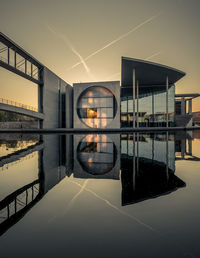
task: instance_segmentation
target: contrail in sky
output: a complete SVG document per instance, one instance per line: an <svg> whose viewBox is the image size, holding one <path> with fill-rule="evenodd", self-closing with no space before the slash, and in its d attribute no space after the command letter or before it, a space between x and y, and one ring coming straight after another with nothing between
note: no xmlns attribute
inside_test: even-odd
<svg viewBox="0 0 200 258"><path fill-rule="evenodd" d="M123 34L114 40L107 44L101 48L97 50L85 58L84 61L86 61L100 52L114 44L121 40L125 38L132 33L140 28L144 25L150 22L156 18L160 15L160 13L158 14L153 16L141 23L135 27L133 28L129 31ZM81 64L83 62L78 62L75 64L70 68L67 70L70 70Z"/></svg>
<svg viewBox="0 0 200 258"><path fill-rule="evenodd" d="M57 32L51 27L47 24L47 28L53 33L63 40L71 50L80 60L79 64L80 63L81 64L82 63L86 71L91 78L92 76L92 75L89 68L86 63L84 59L83 58L73 46L69 40L68 40L66 36L62 34Z"/></svg>
<svg viewBox="0 0 200 258"><path fill-rule="evenodd" d="M161 51L158 51L160 52L155 53L152 55L144 59L144 60L148 60L156 56L161 54Z"/></svg>

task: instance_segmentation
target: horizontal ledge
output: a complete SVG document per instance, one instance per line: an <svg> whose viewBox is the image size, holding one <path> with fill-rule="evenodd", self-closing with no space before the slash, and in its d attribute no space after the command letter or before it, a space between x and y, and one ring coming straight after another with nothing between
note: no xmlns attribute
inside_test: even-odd
<svg viewBox="0 0 200 258"><path fill-rule="evenodd" d="M134 128L136 129L130 128L117 128L97 129L89 129L83 128L85 129L75 128L57 128L37 129L0 129L0 133L17 133L24 134L22 133L35 134L44 134L59 133L68 134L66 133L75 134L81 134L106 133L113 133L111 134L121 133L148 132L163 132L172 131L191 130L200 130L200 126L195 126L191 127L160 127L154 128L156 127L142 128Z"/></svg>

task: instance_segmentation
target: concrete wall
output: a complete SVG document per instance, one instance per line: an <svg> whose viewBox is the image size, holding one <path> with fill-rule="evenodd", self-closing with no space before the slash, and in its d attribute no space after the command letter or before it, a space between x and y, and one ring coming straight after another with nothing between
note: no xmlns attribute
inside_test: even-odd
<svg viewBox="0 0 200 258"><path fill-rule="evenodd" d="M73 84L74 93L73 96L73 101L74 99L73 106L73 115L74 113L73 122L74 128L88 128L88 126L83 123L79 118L77 112L77 102L79 98L83 91L84 91L90 87L93 86L101 86L106 88L112 92L115 97L117 105L117 111L115 117L112 122L110 122L106 128L120 128L120 82L118 81L112 81L108 82L101 82L81 83L77 83Z"/></svg>
<svg viewBox="0 0 200 258"><path fill-rule="evenodd" d="M66 123L65 127L68 128L73 128L73 86L72 88L69 84L67 87L66 85L66 93L65 91L66 97L66 103L65 107L66 113Z"/></svg>
<svg viewBox="0 0 200 258"><path fill-rule="evenodd" d="M62 103L62 95L67 93L71 94L72 92L72 87L47 68L45 66L43 73L43 79L44 83L42 93L43 97L42 104L42 109L45 116L43 122L43 128L58 128L62 127L62 110L64 107ZM67 119L72 119L69 114L70 110L70 103L67 107ZM67 121L67 128L72 125L72 121ZM66 96L66 100L69 100L70 96Z"/></svg>
<svg viewBox="0 0 200 258"><path fill-rule="evenodd" d="M175 126L180 127L185 126L183 127L188 127L192 126L193 119L192 116L193 115L187 114L183 115L175 115Z"/></svg>
<svg viewBox="0 0 200 258"><path fill-rule="evenodd" d="M44 135L43 138L44 147L40 163L42 162L42 168L44 175L44 190L45 194L47 192L57 184L66 176L65 171L66 171L65 167L60 164L60 136L58 135Z"/></svg>

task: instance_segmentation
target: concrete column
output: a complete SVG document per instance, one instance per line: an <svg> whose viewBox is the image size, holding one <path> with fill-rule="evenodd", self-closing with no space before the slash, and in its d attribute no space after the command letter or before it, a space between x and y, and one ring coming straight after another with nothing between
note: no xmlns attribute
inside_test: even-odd
<svg viewBox="0 0 200 258"><path fill-rule="evenodd" d="M137 133L137 171L136 171L138 175L139 171L139 133Z"/></svg>
<svg viewBox="0 0 200 258"><path fill-rule="evenodd" d="M154 92L152 92L152 110L153 120L152 118L153 122L154 124L154 119L155 121L154 116Z"/></svg>
<svg viewBox="0 0 200 258"><path fill-rule="evenodd" d="M136 79L135 73L135 69L133 69L133 128L135 128L135 85L136 87L135 82L135 77Z"/></svg>
<svg viewBox="0 0 200 258"><path fill-rule="evenodd" d="M166 76L166 127L168 127L168 91L169 85L168 76Z"/></svg>
<svg viewBox="0 0 200 258"><path fill-rule="evenodd" d="M38 85L38 112L41 112L42 114L43 110L43 85Z"/></svg>
<svg viewBox="0 0 200 258"><path fill-rule="evenodd" d="M138 120L139 114L139 83L137 80L136 87L136 91L137 97L136 95L137 99L137 128L139 128L139 124Z"/></svg>
<svg viewBox="0 0 200 258"><path fill-rule="evenodd" d="M186 139L181 139L181 157L184 158L186 151Z"/></svg>
<svg viewBox="0 0 200 258"><path fill-rule="evenodd" d="M192 114L192 99L189 99L188 102L188 113L191 114Z"/></svg>
<svg viewBox="0 0 200 258"><path fill-rule="evenodd" d="M135 190L136 184L135 186L136 182L136 176L135 163L136 163L135 160L135 133L133 133L133 190Z"/></svg>
<svg viewBox="0 0 200 258"><path fill-rule="evenodd" d="M168 154L169 156L168 145L168 141L169 137L168 136L168 132L166 132L166 177L168 182L169 177L169 173L168 169L169 171L168 163L169 159Z"/></svg>
<svg viewBox="0 0 200 258"><path fill-rule="evenodd" d="M182 98L181 101L181 115L185 115L186 113L186 102L184 98Z"/></svg>
<svg viewBox="0 0 200 258"><path fill-rule="evenodd" d="M191 155L192 155L192 139L188 139L188 154Z"/></svg>

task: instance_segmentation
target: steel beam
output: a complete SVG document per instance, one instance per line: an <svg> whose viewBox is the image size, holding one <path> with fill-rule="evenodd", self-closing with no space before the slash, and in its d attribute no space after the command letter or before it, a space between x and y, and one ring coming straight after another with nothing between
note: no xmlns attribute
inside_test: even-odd
<svg viewBox="0 0 200 258"><path fill-rule="evenodd" d="M37 80L30 76L31 75L25 74L25 73L10 65L9 65L6 63L0 60L0 66L12 72L25 78L26 79L27 79L37 84L41 85L44 83L41 81Z"/></svg>

